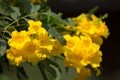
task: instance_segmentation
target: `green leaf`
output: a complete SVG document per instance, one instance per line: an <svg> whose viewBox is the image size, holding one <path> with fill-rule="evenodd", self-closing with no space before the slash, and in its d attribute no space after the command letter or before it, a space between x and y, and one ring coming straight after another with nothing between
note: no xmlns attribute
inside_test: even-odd
<svg viewBox="0 0 120 80"><path fill-rule="evenodd" d="M21 16L20 11L21 10L17 7L11 6L11 9L18 15L16 16Z"/></svg>
<svg viewBox="0 0 120 80"><path fill-rule="evenodd" d="M10 15L12 19L16 20L18 17L17 13L11 13L11 15Z"/></svg>
<svg viewBox="0 0 120 80"><path fill-rule="evenodd" d="M3 56L5 53L7 45L7 42L5 40L1 39L0 40L0 56Z"/></svg>
<svg viewBox="0 0 120 80"><path fill-rule="evenodd" d="M58 76L59 75L62 74L62 73L60 68L59 65L54 61L50 59L45 59L45 62L46 64L45 64L47 67L46 67L47 74L51 77L52 80L54 79L55 80ZM55 68L53 68L53 65ZM59 76L59 79L61 76ZM56 70L57 69L57 71ZM52 65L52 66L51 66ZM55 68L56 68L56 69Z"/></svg>
<svg viewBox="0 0 120 80"><path fill-rule="evenodd" d="M17 75L18 79L24 78L22 79L28 79L28 77L23 67L17 67Z"/></svg>
<svg viewBox="0 0 120 80"><path fill-rule="evenodd" d="M106 18L108 18L108 13L105 14L101 17L99 18L102 20Z"/></svg>
<svg viewBox="0 0 120 80"><path fill-rule="evenodd" d="M71 19L69 18L67 19L70 26L75 26L76 25L74 21Z"/></svg>
<svg viewBox="0 0 120 80"><path fill-rule="evenodd" d="M22 3L27 13L30 13L31 5L29 1L27 0L17 0Z"/></svg>
<svg viewBox="0 0 120 80"><path fill-rule="evenodd" d="M57 59L52 58L59 66L61 70L62 74L61 72L61 80L73 80L73 79L77 74L76 70L74 69L76 68L70 67L67 68L68 71L66 73L66 68L64 64L64 60L60 58L55 58ZM58 68L57 67L57 69L58 69Z"/></svg>
<svg viewBox="0 0 120 80"><path fill-rule="evenodd" d="M55 76L55 71L50 67L45 68L44 72L45 72L47 79L47 80L54 80L54 77L57 77ZM54 74L52 75L52 74ZM50 71L49 71L50 70ZM54 76L53 75L54 75Z"/></svg>
<svg viewBox="0 0 120 80"><path fill-rule="evenodd" d="M4 26L3 27L9 24L9 22L5 20L1 20L0 22L0 26Z"/></svg>
<svg viewBox="0 0 120 80"><path fill-rule="evenodd" d="M58 33L54 27L47 26L46 24L43 24L43 26L48 32L50 34L55 37L64 45L66 44L66 41L62 35Z"/></svg>
<svg viewBox="0 0 120 80"><path fill-rule="evenodd" d="M38 16L38 14L37 14L40 9L40 5L35 5L31 4L31 7L30 14L34 14L31 16L30 15L31 18L36 19Z"/></svg>
<svg viewBox="0 0 120 80"><path fill-rule="evenodd" d="M50 63L50 67L54 69L56 73L56 78L53 80L61 80L61 74L58 68L55 66L51 64ZM54 76L54 73L53 74Z"/></svg>
<svg viewBox="0 0 120 80"><path fill-rule="evenodd" d="M6 7L5 0L2 0L0 4L0 14L1 14L5 16L9 16L9 12L10 10L8 8L9 5L7 6Z"/></svg>
<svg viewBox="0 0 120 80"><path fill-rule="evenodd" d="M91 14L93 14L97 11L99 7L97 6L93 7L95 8L90 9L88 13L87 14L88 18L90 18Z"/></svg>
<svg viewBox="0 0 120 80"><path fill-rule="evenodd" d="M41 71L44 78L43 80L60 80L61 76L61 71L57 63L56 62L49 59L45 59L44 61L40 61L38 65L40 70Z"/></svg>
<svg viewBox="0 0 120 80"><path fill-rule="evenodd" d="M13 20L9 17L5 16L4 18L7 20L11 21Z"/></svg>
<svg viewBox="0 0 120 80"><path fill-rule="evenodd" d="M0 14L7 16L9 15L8 11L7 13L6 10L0 7Z"/></svg>
<svg viewBox="0 0 120 80"><path fill-rule="evenodd" d="M48 80L47 75L46 77L44 65L42 61L41 60L38 64L38 67L41 73L42 73L43 79Z"/></svg>
<svg viewBox="0 0 120 80"><path fill-rule="evenodd" d="M21 16L20 11L20 9L18 7L10 6L13 11L10 15L12 19L16 20L17 19Z"/></svg>
<svg viewBox="0 0 120 80"><path fill-rule="evenodd" d="M58 68L59 72L61 72L62 73L60 68L58 64L59 63L57 63L54 61L50 59L45 59L48 65L49 64L53 65Z"/></svg>
<svg viewBox="0 0 120 80"><path fill-rule="evenodd" d="M7 65L5 62L1 62L2 66L3 74L0 74L0 75L2 78L2 80L18 80L16 75L17 73L16 67L11 65ZM1 80L1 79L0 78L0 80Z"/></svg>
<svg viewBox="0 0 120 80"><path fill-rule="evenodd" d="M43 80L42 73L40 71L38 66L36 65L31 65L27 63L26 63L22 64L22 65L28 77L28 80Z"/></svg>
<svg viewBox="0 0 120 80"><path fill-rule="evenodd" d="M33 14L38 13L38 12L40 9L40 5L35 5L31 4L32 7L30 13Z"/></svg>
<svg viewBox="0 0 120 80"><path fill-rule="evenodd" d="M41 13L41 14L53 17L54 18L66 25L70 24L69 23L61 18L59 15L50 11L49 12L45 12Z"/></svg>

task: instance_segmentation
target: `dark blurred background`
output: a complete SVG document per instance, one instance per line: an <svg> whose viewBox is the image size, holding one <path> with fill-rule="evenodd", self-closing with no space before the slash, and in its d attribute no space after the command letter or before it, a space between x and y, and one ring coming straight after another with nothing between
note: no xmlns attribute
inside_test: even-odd
<svg viewBox="0 0 120 80"><path fill-rule="evenodd" d="M120 80L120 0L48 0L48 4L52 9L52 11L57 12L55 13L62 12L63 14L63 18L72 17L78 16L79 14L84 12L87 13L88 11L96 6L100 7L99 8L97 12L95 14L98 16L102 15L106 13L110 14L109 15L108 18L105 19L106 23L108 26L110 33L110 35L107 40L105 40L103 45L102 45L101 49L103 53L103 62L101 63L103 67L102 76L102 80Z"/></svg>

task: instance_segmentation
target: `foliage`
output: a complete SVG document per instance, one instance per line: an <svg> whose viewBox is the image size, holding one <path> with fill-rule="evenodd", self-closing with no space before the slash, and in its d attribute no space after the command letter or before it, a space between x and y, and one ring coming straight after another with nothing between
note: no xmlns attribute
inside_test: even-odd
<svg viewBox="0 0 120 80"><path fill-rule="evenodd" d="M109 30L103 19L107 17L107 13L101 17L97 17L93 14L96 9L96 8L92 10L88 13L87 14L83 13L73 18L62 19L62 17L61 13L55 13L51 10L49 6L46 5L47 0L10 0L12 1L6 0L0 0L0 70L0 80L89 80L87 79L94 80L98 80L96 76L100 75L100 64L102 60L102 52L99 47L103 44L103 39L106 39L109 35Z"/></svg>

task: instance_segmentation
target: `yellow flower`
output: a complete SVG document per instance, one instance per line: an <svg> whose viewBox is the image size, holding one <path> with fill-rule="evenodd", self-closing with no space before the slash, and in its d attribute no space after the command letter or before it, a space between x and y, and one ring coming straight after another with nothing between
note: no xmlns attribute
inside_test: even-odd
<svg viewBox="0 0 120 80"><path fill-rule="evenodd" d="M14 48L11 48L6 51L8 60L9 60L10 64L14 65L18 65L17 66L22 62L23 62L22 56L19 56L21 55L16 53L19 52L19 51Z"/></svg>
<svg viewBox="0 0 120 80"><path fill-rule="evenodd" d="M51 50L52 50L53 44L53 43L52 39L48 36L48 32L42 27L42 22L38 21L29 20L28 22L29 26L28 31L30 32L28 33L32 35L30 36L34 38L38 41L39 40L41 44L41 49L43 47L48 49Z"/></svg>
<svg viewBox="0 0 120 80"><path fill-rule="evenodd" d="M106 24L105 25L105 21L104 23L99 17L98 19L95 15L91 15L92 21L93 23L92 24L96 25L97 29L96 34L99 34L97 35L102 36L106 38L109 36L109 31Z"/></svg>
<svg viewBox="0 0 120 80"><path fill-rule="evenodd" d="M41 54L42 53L37 53L37 50L39 50L39 47L35 44L31 42L27 42L21 49L12 48L11 46L11 48L7 50L6 55L7 53L7 57L9 60L10 64L17 65L17 66L22 62L30 62L34 64L35 62L37 64L39 60L43 59L43 58L38 56L37 54Z"/></svg>
<svg viewBox="0 0 120 80"><path fill-rule="evenodd" d="M41 31L42 23L43 22L39 21L28 20L29 27L28 30L34 33L36 32L36 33L40 31Z"/></svg>
<svg viewBox="0 0 120 80"><path fill-rule="evenodd" d="M57 39L54 44L53 48L51 52L53 55L59 55L64 52L64 47Z"/></svg>
<svg viewBox="0 0 120 80"><path fill-rule="evenodd" d="M27 31L23 31L19 32L17 31L13 31L11 35L13 37L9 39L8 42L9 46L19 49L23 47L25 43L30 41Z"/></svg>
<svg viewBox="0 0 120 80"><path fill-rule="evenodd" d="M48 57L52 57L50 56L54 54L52 53L51 53L53 49L53 47L57 49L58 49L55 44L56 44L55 40L53 39L51 38L53 37L49 37L48 32L42 27L42 23L39 21L37 21L29 20L28 23L29 24L28 31L23 31L17 32L19 31L13 31L11 35L11 37L8 42L8 43L10 47L11 48L6 51L7 57L10 63L10 64L17 65L17 66L20 65L21 62L29 62L33 64L36 64L41 60L45 59L46 57L50 58ZM59 44L58 42L57 44Z"/></svg>
<svg viewBox="0 0 120 80"><path fill-rule="evenodd" d="M101 37L107 38L109 34L109 31L105 23L106 22L104 22L99 18L97 18L93 13L90 17L89 19L88 16L86 14L82 14L77 17L72 19L76 22L77 26L76 25L77 30L76 31L77 35L78 35L82 33L82 34L86 34L90 35L90 36L93 40L93 42L97 42L96 43L101 45L102 43L103 42Z"/></svg>
<svg viewBox="0 0 120 80"><path fill-rule="evenodd" d="M41 45L40 48L41 51L39 51L43 54L46 54L48 58L49 57L54 54L51 54L51 52L53 48L55 40L48 36L48 32L42 27L42 22L38 21L29 20L28 23L29 23L29 27L28 30L30 34L33 34L33 37L35 33L35 37L34 41L37 41L35 42L39 41L40 45ZM36 35L37 33L37 37ZM37 44L37 43L36 42L36 44Z"/></svg>
<svg viewBox="0 0 120 80"><path fill-rule="evenodd" d="M85 17L81 17L78 21L79 21L78 24L78 29L80 32L87 33L93 36L102 36L107 37L108 35L108 29L106 25L105 26L105 22L101 22L103 21L98 18L94 15L91 16L92 20L88 19L87 16L88 15L83 14L85 15L81 15L79 16L83 16ZM96 19L94 18L96 17Z"/></svg>
<svg viewBox="0 0 120 80"><path fill-rule="evenodd" d="M100 50L99 51L100 46L92 42L91 38L87 35L81 35L80 37L76 36L72 36L72 37L69 35L64 35L65 38L67 42L65 46L65 52L64 52L66 60L65 58L65 65L70 66L72 66L76 68L81 68L88 65L89 64L93 67L95 68L100 66L100 62L102 61L102 57L101 59L102 54Z"/></svg>

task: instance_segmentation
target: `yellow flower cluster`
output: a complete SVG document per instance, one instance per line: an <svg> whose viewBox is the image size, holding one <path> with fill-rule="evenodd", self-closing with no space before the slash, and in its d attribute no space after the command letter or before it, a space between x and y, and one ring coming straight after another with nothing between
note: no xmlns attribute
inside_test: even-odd
<svg viewBox="0 0 120 80"><path fill-rule="evenodd" d="M67 43L65 47L66 47L66 49L64 55L65 53L66 59L65 64L68 65L78 68L83 68L83 67L88 65L89 63L92 67L96 68L100 66L100 64L99 64L102 60L101 58L102 54L100 50L99 51L100 46L92 42L91 38L87 35L81 35L80 37L76 36L71 37L70 35L66 35L64 36L67 41Z"/></svg>
<svg viewBox="0 0 120 80"><path fill-rule="evenodd" d="M7 57L9 60L10 64L17 65L17 66L22 62L31 62L33 64L37 64L38 62L39 61L45 59L47 57L51 57L53 55L58 55L64 50L62 45L58 40L54 39L51 39L53 38L48 36L48 32L42 27L42 23L39 21L37 21L29 20L28 23L29 24L28 31L23 31L17 32L19 31L13 31L11 35L12 36L9 40L8 43L10 47L11 48L6 51ZM59 51L56 50L58 49Z"/></svg>
<svg viewBox="0 0 120 80"><path fill-rule="evenodd" d="M90 17L89 19L87 14L82 14L80 15L76 18L73 18L73 19L76 23L77 24L76 29L77 27L77 33L76 31L77 35L78 35L82 33L88 34L92 39L93 41L101 45L103 41L101 37L107 38L109 34L109 31L105 23L106 22L103 22L101 18L97 18L93 13Z"/></svg>
<svg viewBox="0 0 120 80"><path fill-rule="evenodd" d="M6 51L7 58L8 58L10 63L14 65L20 65L20 63L25 62L29 62L33 64L37 64L40 60L45 60L43 59L48 58L54 55L59 55L62 53L63 53L65 57L64 62L66 66L70 66L75 67L78 73L78 76L73 79L76 80L86 80L91 74L90 75L90 70L86 68L89 65L97 70L99 75L100 71L99 69L98 71L98 67L100 67L100 63L102 60L102 52L100 51L100 47L103 41L103 37L106 38L108 37L109 33L107 26L104 24L106 23L101 20L103 19L98 18L94 15L92 15L89 17L85 14L81 14L81 15L75 18L72 18L72 20L77 24L74 26L68 26L64 29L71 30L69 31L74 30L75 34L69 35L71 34L66 33L62 36L64 37L66 41L66 45L62 45L59 41L51 36L50 37L48 33L42 26L42 22L38 21L29 20L28 23L29 24L28 31L22 30L24 31L17 32L19 31L13 31L9 40L8 43L10 47L11 48Z"/></svg>
<svg viewBox="0 0 120 80"><path fill-rule="evenodd" d="M64 51L65 59L65 65L67 66L71 66L76 68L78 73L79 73L79 76L74 79L77 80L88 80L85 78L89 78L86 76L90 76L90 72L84 68L86 68L86 66L91 65L91 67L95 68L95 69L99 71L97 72L100 73L99 70L97 68L100 67L100 63L102 60L102 52L100 51L100 47L103 41L102 37L107 38L109 34L109 32L107 26L106 26L104 21L103 23L101 19L96 17L95 15L91 15L90 18L85 14L81 14L81 15L75 18L72 18L72 20L77 24L74 26L66 26L66 29L72 31L70 30L74 30L75 32L75 34L72 34L72 36L68 34L64 35L65 40L66 38L65 53ZM82 74L85 73L84 75ZM84 77L85 76L87 77Z"/></svg>

